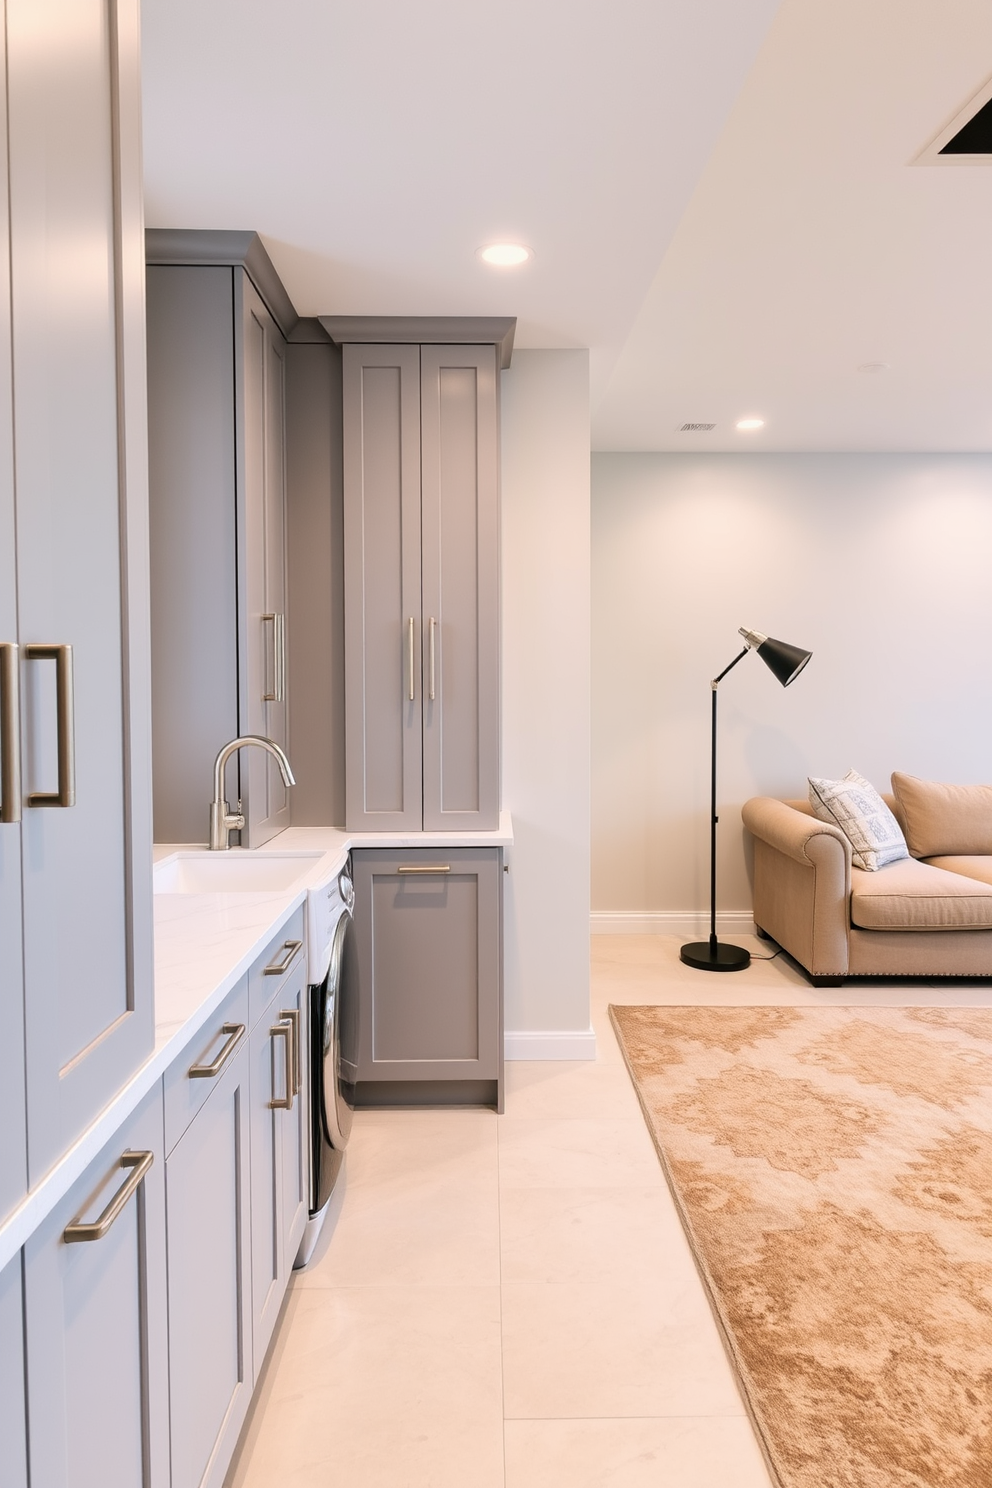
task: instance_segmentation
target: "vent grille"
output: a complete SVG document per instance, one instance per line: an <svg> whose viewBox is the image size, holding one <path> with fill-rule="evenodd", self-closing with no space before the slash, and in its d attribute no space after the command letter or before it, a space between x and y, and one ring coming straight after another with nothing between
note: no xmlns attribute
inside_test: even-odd
<svg viewBox="0 0 992 1488"><path fill-rule="evenodd" d="M711 431L716 427L715 423L688 422L682 424L679 429L679 432L707 432Z"/></svg>

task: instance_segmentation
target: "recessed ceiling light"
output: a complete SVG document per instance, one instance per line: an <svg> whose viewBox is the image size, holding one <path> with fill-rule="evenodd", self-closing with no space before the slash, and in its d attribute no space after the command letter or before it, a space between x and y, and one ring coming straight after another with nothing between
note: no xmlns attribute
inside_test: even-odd
<svg viewBox="0 0 992 1488"><path fill-rule="evenodd" d="M501 267L510 267L517 266L527 261L533 256L531 250L524 245L511 243L496 243L481 247L478 251L478 257L484 262L492 266Z"/></svg>
<svg viewBox="0 0 992 1488"><path fill-rule="evenodd" d="M747 417L738 420L735 427L738 431L745 432L755 431L763 427L765 422L764 419L756 417Z"/></svg>
<svg viewBox="0 0 992 1488"><path fill-rule="evenodd" d="M858 365L857 371L866 374L876 374L889 370L889 364L882 362L867 362Z"/></svg>

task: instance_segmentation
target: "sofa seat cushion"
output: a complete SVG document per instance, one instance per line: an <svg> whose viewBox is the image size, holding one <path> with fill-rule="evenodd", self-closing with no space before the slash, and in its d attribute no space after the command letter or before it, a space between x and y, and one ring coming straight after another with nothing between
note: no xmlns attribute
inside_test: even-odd
<svg viewBox="0 0 992 1488"><path fill-rule="evenodd" d="M992 855L955 855L933 857L925 860L930 865L992 886Z"/></svg>
<svg viewBox="0 0 992 1488"><path fill-rule="evenodd" d="M992 885L928 863L907 859L889 865L873 873L852 867L851 918L854 927L868 930L917 931L992 929Z"/></svg>

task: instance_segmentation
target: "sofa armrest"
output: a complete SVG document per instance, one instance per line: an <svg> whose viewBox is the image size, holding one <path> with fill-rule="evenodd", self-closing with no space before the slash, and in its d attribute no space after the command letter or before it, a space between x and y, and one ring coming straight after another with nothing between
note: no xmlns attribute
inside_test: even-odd
<svg viewBox="0 0 992 1488"><path fill-rule="evenodd" d="M851 877L851 848L839 829L772 798L754 798L745 804L742 815L746 827L754 839L754 921L815 977L836 977L848 975Z"/></svg>

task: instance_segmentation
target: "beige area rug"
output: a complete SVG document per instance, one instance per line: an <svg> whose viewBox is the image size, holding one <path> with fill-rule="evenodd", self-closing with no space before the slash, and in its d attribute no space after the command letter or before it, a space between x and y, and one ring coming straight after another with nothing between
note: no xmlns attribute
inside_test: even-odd
<svg viewBox="0 0 992 1488"><path fill-rule="evenodd" d="M772 1471L782 1488L989 1488L992 1483L992 1009L611 1007L611 1016Z"/></svg>

